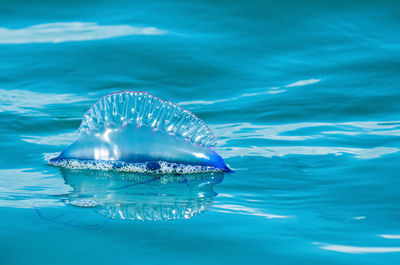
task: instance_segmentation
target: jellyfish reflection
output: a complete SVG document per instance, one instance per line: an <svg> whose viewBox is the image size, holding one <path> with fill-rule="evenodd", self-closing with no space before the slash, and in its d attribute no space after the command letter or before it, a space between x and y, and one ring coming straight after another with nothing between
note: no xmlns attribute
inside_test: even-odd
<svg viewBox="0 0 400 265"><path fill-rule="evenodd" d="M87 207L94 208L96 212L106 217L114 219L149 221L163 221L177 219L190 219L207 210L212 203L213 198L218 194L214 191L214 186L223 181L224 173L210 173L179 175L163 175L137 174L124 172L89 170L72 170L63 168L61 171L66 183L73 187L74 191L64 198L66 203L78 207Z"/></svg>

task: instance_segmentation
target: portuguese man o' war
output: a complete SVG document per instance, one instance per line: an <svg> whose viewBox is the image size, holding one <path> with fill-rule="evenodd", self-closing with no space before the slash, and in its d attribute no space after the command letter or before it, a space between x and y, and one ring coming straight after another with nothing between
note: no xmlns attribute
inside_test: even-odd
<svg viewBox="0 0 400 265"><path fill-rule="evenodd" d="M63 150L58 156L49 160L49 164L68 168L81 169L98 169L161 174L170 173L182 173L180 174L207 172L231 172L223 159L215 150L216 141L211 131L206 124L192 113L171 102L162 100L146 92L123 91L104 96L87 111L78 130L77 139Z"/></svg>

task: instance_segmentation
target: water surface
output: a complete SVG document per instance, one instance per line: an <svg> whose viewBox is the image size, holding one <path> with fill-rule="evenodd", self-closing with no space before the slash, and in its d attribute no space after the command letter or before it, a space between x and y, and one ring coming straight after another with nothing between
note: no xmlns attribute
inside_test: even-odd
<svg viewBox="0 0 400 265"><path fill-rule="evenodd" d="M396 264L400 262L399 190L400 126L399 114L400 6L396 1L193 1L186 2L170 1L133 2L129 1L88 1L77 4L66 1L4 1L0 7L0 145L0 264L244 264ZM217 150L236 173L231 174L153 178L149 177L64 170L47 165L43 156L60 151L73 139L85 111L101 97L109 93L126 89L147 91L160 98L178 103L208 123L218 140Z"/></svg>

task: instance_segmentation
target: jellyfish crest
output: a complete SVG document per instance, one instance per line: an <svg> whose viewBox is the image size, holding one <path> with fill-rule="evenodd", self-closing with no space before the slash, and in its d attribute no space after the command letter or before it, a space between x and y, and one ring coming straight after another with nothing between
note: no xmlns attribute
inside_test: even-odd
<svg viewBox="0 0 400 265"><path fill-rule="evenodd" d="M87 111L78 130L78 136L96 129L124 126L127 124L133 124L137 126L146 126L178 138L182 138L191 143L205 147L215 147L216 141L212 132L204 122L189 111L171 102L162 100L146 92L130 91L121 91L104 96Z"/></svg>

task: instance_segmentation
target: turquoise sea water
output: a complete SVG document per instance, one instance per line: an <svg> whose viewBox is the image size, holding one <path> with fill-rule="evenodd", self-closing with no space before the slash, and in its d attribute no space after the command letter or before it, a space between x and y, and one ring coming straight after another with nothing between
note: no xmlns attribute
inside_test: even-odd
<svg viewBox="0 0 400 265"><path fill-rule="evenodd" d="M0 12L0 264L303 264L400 264L400 118L400 33L400 4L396 1L147 1L82 1L1 1ZM47 165L44 156L60 151L72 141L85 111L101 97L109 93L126 89L147 91L163 99L178 103L207 122L217 138L217 150L236 173L230 174L152 178L137 175L67 170Z"/></svg>

